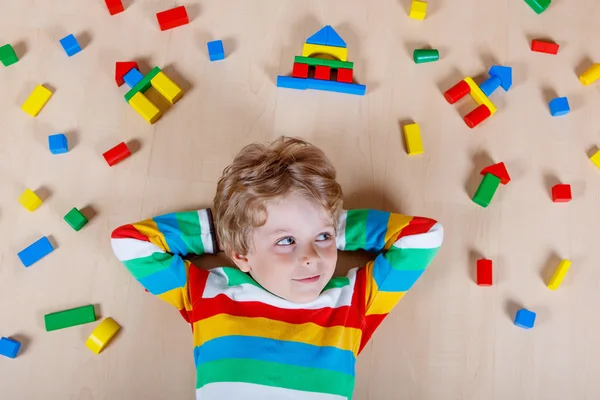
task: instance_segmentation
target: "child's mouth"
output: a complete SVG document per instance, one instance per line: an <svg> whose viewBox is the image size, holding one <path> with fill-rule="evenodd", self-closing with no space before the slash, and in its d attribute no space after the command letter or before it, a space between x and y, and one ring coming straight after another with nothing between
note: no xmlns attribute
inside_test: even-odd
<svg viewBox="0 0 600 400"><path fill-rule="evenodd" d="M320 277L320 275L310 277L301 279L293 279L294 281L302 283L313 283L318 281Z"/></svg>

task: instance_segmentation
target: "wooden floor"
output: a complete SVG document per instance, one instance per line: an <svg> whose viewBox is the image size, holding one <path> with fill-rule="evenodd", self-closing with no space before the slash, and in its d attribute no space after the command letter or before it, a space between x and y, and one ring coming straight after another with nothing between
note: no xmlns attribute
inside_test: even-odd
<svg viewBox="0 0 600 400"><path fill-rule="evenodd" d="M0 357L0 398L8 399L193 399L195 380L190 329L173 309L145 293L112 256L108 235L118 225L170 211L210 206L220 173L243 145L284 135L301 136L322 147L336 165L348 207L370 207L434 217L445 225L446 240L434 264L382 325L358 360L355 399L591 400L600 398L600 255L600 172L587 157L600 143L600 82L584 88L577 76L600 57L600 3L596 0L556 0L542 16L534 13L523 0L431 0L425 21L408 19L409 0L283 0L126 1L126 12L110 17L102 0L3 0L0 13L0 44L12 43L22 60L8 68L0 67L0 334L24 342L16 360ZM357 82L367 86L366 97L276 88L276 75L289 74L306 38L328 23L346 40ZM185 90L185 96L154 125L147 124L123 99L125 91L113 82L115 61L137 60L144 74L157 65ZM480 83L493 63L514 67L514 87L506 94L500 89L491 96L499 112L474 130L467 129L461 118L476 104L468 99L454 106L445 102L442 92L468 75ZM111 316L124 328L104 352L95 356L83 344L97 323L46 333L42 317L46 313L94 303L101 318ZM504 160L513 180L500 188L487 210L470 201L485 165ZM59 247L54 253L27 269L20 264L16 253L44 234ZM191 24L161 33L154 13L181 4L187 5ZM55 93L37 118L31 118L18 108L37 84L44 84ZM405 153L401 126L410 120L420 124L426 153L412 158ZM494 260L494 287L480 288L474 282L474 261L482 256ZM101 154L123 140L136 150L129 159L109 169ZM561 288L553 293L544 284L562 257L574 262ZM74 232L61 218L74 206L94 216L80 232ZM574 199L570 204L552 204L549 188L557 182L572 183ZM552 38L562 45L557 57L529 51L531 38ZM429 46L440 49L441 59L437 63L415 65L412 60L412 49ZM537 312L536 327L529 331L514 327L512 319L520 306ZM42 195L45 204L31 214L16 201L26 187ZM551 118L547 102L555 96L568 96L573 112L561 118ZM67 133L70 153L56 156L47 149L48 134ZM207 59L206 41L223 38L227 59L213 64ZM69 59L57 41L73 32L85 49Z"/></svg>

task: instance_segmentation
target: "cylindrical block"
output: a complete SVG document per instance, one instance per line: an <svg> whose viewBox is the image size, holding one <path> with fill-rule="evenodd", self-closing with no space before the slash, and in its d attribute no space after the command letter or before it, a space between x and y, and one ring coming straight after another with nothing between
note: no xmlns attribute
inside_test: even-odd
<svg viewBox="0 0 600 400"><path fill-rule="evenodd" d="M471 89L467 82L462 80L457 84L448 90L443 94L448 103L453 104L465 96L470 93Z"/></svg>
<svg viewBox="0 0 600 400"><path fill-rule="evenodd" d="M121 143L104 153L103 155L105 159L109 166L112 166L123 160L131 155L131 153L127 145L123 141Z"/></svg>
<svg viewBox="0 0 600 400"><path fill-rule="evenodd" d="M489 97L501 84L501 80L497 77L496 76L492 76L489 78L480 85L480 89L484 92L485 95Z"/></svg>
<svg viewBox="0 0 600 400"><path fill-rule="evenodd" d="M593 65L581 75L579 79L584 86L587 86L591 84L597 80L600 79L600 63L597 63Z"/></svg>
<svg viewBox="0 0 600 400"><path fill-rule="evenodd" d="M464 117L465 124L471 128L473 128L492 115L489 109L486 105L482 104L475 109Z"/></svg>
<svg viewBox="0 0 600 400"><path fill-rule="evenodd" d="M416 64L422 63L431 62L439 60L439 51L436 49L415 49L413 53L413 59Z"/></svg>

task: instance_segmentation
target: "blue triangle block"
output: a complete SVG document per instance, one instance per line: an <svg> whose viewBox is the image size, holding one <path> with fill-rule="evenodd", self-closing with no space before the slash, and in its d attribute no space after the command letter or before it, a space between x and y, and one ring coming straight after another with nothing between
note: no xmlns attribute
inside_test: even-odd
<svg viewBox="0 0 600 400"><path fill-rule="evenodd" d="M325 26L307 39L306 43L310 44L323 45L327 45L328 43L328 38L329 32L328 28L330 28L330 26Z"/></svg>
<svg viewBox="0 0 600 400"><path fill-rule="evenodd" d="M488 72L490 76L494 77L494 76L499 78L501 83L500 85L506 92L510 89L512 85L512 68L505 66L499 66L495 65L490 68L489 72Z"/></svg>
<svg viewBox="0 0 600 400"><path fill-rule="evenodd" d="M345 42L339 35L331 26L327 25L328 26L324 27L328 29L328 34L327 45L332 46L346 48L347 46Z"/></svg>

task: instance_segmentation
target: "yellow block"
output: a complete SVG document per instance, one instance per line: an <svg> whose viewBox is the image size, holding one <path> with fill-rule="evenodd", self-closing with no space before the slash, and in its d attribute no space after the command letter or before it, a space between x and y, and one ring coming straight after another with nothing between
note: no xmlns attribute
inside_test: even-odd
<svg viewBox="0 0 600 400"><path fill-rule="evenodd" d="M107 317L97 326L91 334L86 341L86 345L90 350L96 354L99 354L121 327L111 318Z"/></svg>
<svg viewBox="0 0 600 400"><path fill-rule="evenodd" d="M407 153L410 155L421 154L424 152L423 146L420 133L420 129L419 125L415 123L416 124L409 124L404 126L404 130L406 146Z"/></svg>
<svg viewBox="0 0 600 400"><path fill-rule="evenodd" d="M496 113L497 109L476 83L475 83L471 77L466 77L464 80L469 86L471 90L470 94L477 103L478 105L485 104L489 109L492 115Z"/></svg>
<svg viewBox="0 0 600 400"><path fill-rule="evenodd" d="M323 54L331 56L342 61L347 61L347 48L338 47L305 43L303 47L302 57L310 57L317 54Z"/></svg>
<svg viewBox="0 0 600 400"><path fill-rule="evenodd" d="M600 65L599 63L595 63L579 77L579 78L581 82L584 86L587 86L591 84L597 80L600 79Z"/></svg>
<svg viewBox="0 0 600 400"><path fill-rule="evenodd" d="M600 150L599 150L590 158L593 163L600 169Z"/></svg>
<svg viewBox="0 0 600 400"><path fill-rule="evenodd" d="M566 259L561 261L550 280L547 286L550 290L555 290L559 287L571 265L571 261Z"/></svg>
<svg viewBox="0 0 600 400"><path fill-rule="evenodd" d="M35 194L32 190L26 189L21 195L18 200L21 205L25 208L31 212L37 209L42 203L41 198Z"/></svg>
<svg viewBox="0 0 600 400"><path fill-rule="evenodd" d="M21 107L23 111L32 116L33 117L37 116L40 111L52 95L52 92L43 86L38 84L30 95L26 100Z"/></svg>
<svg viewBox="0 0 600 400"><path fill-rule="evenodd" d="M420 20L424 20L426 13L427 7L427 3L421 1L415 0L412 1L410 12L409 15L410 18Z"/></svg>
<svg viewBox="0 0 600 400"><path fill-rule="evenodd" d="M153 103L140 92L138 92L129 100L129 104L143 117L151 124L155 122L159 119L162 113Z"/></svg>
<svg viewBox="0 0 600 400"><path fill-rule="evenodd" d="M164 97L172 104L176 102L182 97L183 93L182 89L179 87L169 78L161 71L151 80L151 85Z"/></svg>

